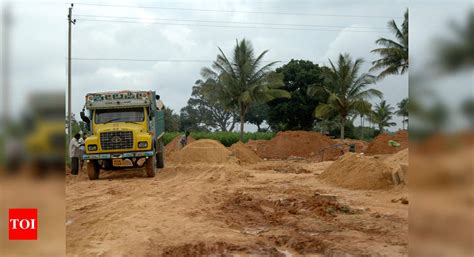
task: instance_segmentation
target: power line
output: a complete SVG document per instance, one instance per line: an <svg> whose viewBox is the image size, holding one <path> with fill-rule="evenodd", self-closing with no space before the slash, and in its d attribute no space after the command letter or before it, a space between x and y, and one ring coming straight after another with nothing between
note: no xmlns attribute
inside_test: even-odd
<svg viewBox="0 0 474 257"><path fill-rule="evenodd" d="M155 22L148 22L145 24L173 25L171 26L186 26L207 27L230 28L258 29L286 30L305 31L329 31L338 32L342 29L320 29L302 28L280 27L271 27L243 26L221 25L205 24L201 24L179 23ZM88 19L77 19L81 21L102 22L117 23L143 24L143 22L137 21L132 21L110 20ZM388 33L388 31L368 30L353 30L349 28L343 31L350 32L367 32Z"/></svg>
<svg viewBox="0 0 474 257"><path fill-rule="evenodd" d="M184 60L174 59L145 59L125 58L85 58L75 57L77 58L72 58L72 60L83 61L120 61L141 62L161 62L182 63L186 63L184 62L193 63L207 63L215 61L213 60L201 60L195 59L197 60L188 59L190 60L182 59Z"/></svg>
<svg viewBox="0 0 474 257"><path fill-rule="evenodd" d="M253 11L242 11L232 10L212 9L190 8L167 7L149 6L120 5L107 4L91 3L78 3L78 5L105 7L131 8L148 9L172 10L183 11L211 12L232 13L262 14L271 15L280 15L303 16L314 16L329 17L352 18L369 18L392 19L397 19L403 17L383 16L357 15L339 14L331 14L309 13L301 13L279 12Z"/></svg>
<svg viewBox="0 0 474 257"><path fill-rule="evenodd" d="M75 58L71 58L71 60L78 61L114 61L135 62L152 62L173 63L211 63L215 61L215 60L193 59L151 59L129 58L93 58L73 57ZM289 62L287 61L276 61L272 60L274 61L263 61L264 63L279 62ZM329 63L323 62L319 62L316 64L327 64Z"/></svg>
<svg viewBox="0 0 474 257"><path fill-rule="evenodd" d="M209 23L219 23L236 24L259 25L285 26L304 27L340 28L347 28L347 26L326 25L306 24L277 23L255 22L230 21L214 20L205 20L183 19L156 18L129 17L125 16L115 16L93 15L85 15L79 14L75 17L82 17L103 18L126 19L138 20L155 21L169 21L186 22ZM372 29L379 29L389 31L384 27L357 26L351 28Z"/></svg>

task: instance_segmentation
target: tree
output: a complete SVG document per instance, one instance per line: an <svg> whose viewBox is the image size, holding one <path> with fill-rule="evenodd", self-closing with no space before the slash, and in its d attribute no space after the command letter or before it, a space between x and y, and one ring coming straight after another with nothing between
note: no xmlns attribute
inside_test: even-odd
<svg viewBox="0 0 474 257"><path fill-rule="evenodd" d="M165 107L164 112L165 132L174 132L179 131L180 126L179 121L180 123L180 117L179 115L174 113L173 110L167 107Z"/></svg>
<svg viewBox="0 0 474 257"><path fill-rule="evenodd" d="M381 79L388 75L399 74L404 74L408 70L409 64L408 52L409 43L408 39L409 35L409 26L408 11L407 9L404 15L404 20L400 29L394 20L391 20L388 24L389 29L392 31L396 39L394 40L386 38L380 38L374 42L382 47L370 51L373 53L379 54L381 58L372 62L372 67L369 71L383 70L376 78Z"/></svg>
<svg viewBox="0 0 474 257"><path fill-rule="evenodd" d="M474 11L472 8L469 12L466 25L463 25L455 23L450 24L451 29L454 33L454 37L451 39L442 39L438 40L436 57L437 57L439 65L446 71L455 71L463 69L465 67L474 67L474 45L473 41L474 37Z"/></svg>
<svg viewBox="0 0 474 257"><path fill-rule="evenodd" d="M370 118L379 128L380 133L383 133L385 127L395 126L396 124L395 122L391 122L394 109L395 108L389 105L391 104L387 104L385 100L383 100L378 104L376 104L376 105L370 116Z"/></svg>
<svg viewBox="0 0 474 257"><path fill-rule="evenodd" d="M184 109L193 117L187 117L194 119L208 129L211 129L223 131L232 131L234 128L237 121L235 109L227 108L226 99L221 99L219 94L214 89L213 85L211 82L203 80L198 80L192 90L192 95L188 102L187 109Z"/></svg>
<svg viewBox="0 0 474 257"><path fill-rule="evenodd" d="M240 119L240 140L243 141L243 137L245 117L252 103L259 102L267 102L276 98L283 97L291 97L288 92L279 88L283 86L282 75L271 71L272 66L277 62L272 62L262 66L262 60L268 50L255 57L253 47L249 41L244 39L237 42L230 60L219 47L219 53L211 68L206 67L202 69L201 74L205 79L205 83L213 88L214 92L218 94L220 99L227 99L225 104L230 108L234 108L238 111Z"/></svg>
<svg viewBox="0 0 474 257"><path fill-rule="evenodd" d="M461 108L461 113L466 117L469 122L471 129L474 128L474 98L468 98L461 102L460 110Z"/></svg>
<svg viewBox="0 0 474 257"><path fill-rule="evenodd" d="M202 116L198 109L193 107L193 106L188 105L184 107L180 110L180 120L179 124L180 124L179 130L182 131L199 131L208 132L209 130L202 121Z"/></svg>
<svg viewBox="0 0 474 257"><path fill-rule="evenodd" d="M248 112L246 116L246 121L257 126L257 131L259 132L264 131L268 130L266 129L261 128L262 123L267 120L268 116L269 108L267 104L265 103L256 103L251 105Z"/></svg>
<svg viewBox="0 0 474 257"><path fill-rule="evenodd" d="M321 74L326 67L321 67L309 61L303 60L292 60L281 67L277 68L276 72L283 74L284 86L281 88L291 93L291 98L281 98L273 100L269 102L268 123L273 130L312 130L315 118L313 114L314 110L319 103L325 101L325 96L312 97L307 94L308 86L314 84L322 84Z"/></svg>
<svg viewBox="0 0 474 257"><path fill-rule="evenodd" d="M408 114L409 116L408 110L408 106L409 102L408 98L404 98L398 103L397 104L398 109L396 112L397 115L402 117L402 128L405 129L405 123L408 123Z"/></svg>
<svg viewBox="0 0 474 257"><path fill-rule="evenodd" d="M340 54L336 67L330 59L329 62L331 67L322 74L324 81L322 85L317 84L310 87L307 93L311 96L316 96L327 93L328 97L326 103L322 103L317 106L315 110L316 117L321 118L326 118L338 116L340 121L340 138L344 140L344 126L349 115L353 115L357 111L362 111L370 108L369 98L375 96L381 98L383 93L375 89L368 89L369 85L375 83L375 77L366 73L358 75L361 66L364 61L360 58L353 61L351 57L347 54Z"/></svg>

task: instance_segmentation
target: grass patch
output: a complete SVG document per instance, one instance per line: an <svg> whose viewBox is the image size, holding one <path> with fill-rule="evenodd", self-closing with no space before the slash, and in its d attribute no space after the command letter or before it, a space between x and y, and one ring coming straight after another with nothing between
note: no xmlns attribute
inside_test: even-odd
<svg viewBox="0 0 474 257"><path fill-rule="evenodd" d="M211 139L216 140L220 142L226 146L230 146L235 143L239 141L240 132L191 132L191 136L195 139ZM276 133L272 132L248 132L244 133L243 142L245 143L251 140L269 140L274 137ZM183 134L178 132L167 132L164 136L164 143L167 144L173 140L177 136Z"/></svg>

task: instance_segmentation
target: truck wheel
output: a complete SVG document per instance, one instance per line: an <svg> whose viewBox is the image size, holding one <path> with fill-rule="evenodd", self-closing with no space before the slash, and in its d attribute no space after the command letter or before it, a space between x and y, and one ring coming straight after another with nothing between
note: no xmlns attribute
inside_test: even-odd
<svg viewBox="0 0 474 257"><path fill-rule="evenodd" d="M87 173L90 180L95 180L99 178L100 170L100 166L97 162L97 161L92 160L88 162L87 163Z"/></svg>
<svg viewBox="0 0 474 257"><path fill-rule="evenodd" d="M159 168L164 168L164 150L165 152L164 144L162 140L160 140L157 144L157 152L156 157L157 159L157 163L156 167Z"/></svg>
<svg viewBox="0 0 474 257"><path fill-rule="evenodd" d="M156 161L155 156L151 156L146 162L145 169L146 167L146 173L148 177L154 177L156 173L155 169L156 165Z"/></svg>

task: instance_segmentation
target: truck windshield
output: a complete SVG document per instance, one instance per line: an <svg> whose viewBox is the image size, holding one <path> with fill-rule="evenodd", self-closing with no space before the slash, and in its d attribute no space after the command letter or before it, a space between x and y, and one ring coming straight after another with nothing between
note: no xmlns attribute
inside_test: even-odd
<svg viewBox="0 0 474 257"><path fill-rule="evenodd" d="M144 108L131 108L129 109L117 109L95 110L95 124L102 124L112 122L144 122Z"/></svg>

